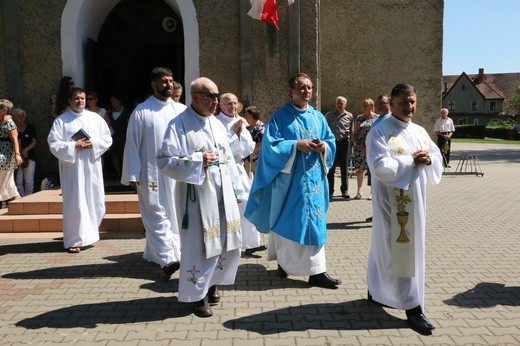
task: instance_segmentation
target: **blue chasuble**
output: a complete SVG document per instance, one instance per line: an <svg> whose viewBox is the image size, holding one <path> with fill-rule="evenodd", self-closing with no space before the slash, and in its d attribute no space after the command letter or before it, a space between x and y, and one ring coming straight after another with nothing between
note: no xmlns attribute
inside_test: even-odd
<svg viewBox="0 0 520 346"><path fill-rule="evenodd" d="M306 110L298 110L289 101L271 116L266 125L250 196L245 211L245 217L254 224L259 231L265 233L272 231L286 238L303 245L323 245L326 240L326 214L329 202L329 192L326 174L334 159L335 151L335 138L322 114L309 105ZM302 139L317 139L325 143L328 148L324 153L304 153L296 150L296 141ZM292 165L286 166L291 159Z"/></svg>

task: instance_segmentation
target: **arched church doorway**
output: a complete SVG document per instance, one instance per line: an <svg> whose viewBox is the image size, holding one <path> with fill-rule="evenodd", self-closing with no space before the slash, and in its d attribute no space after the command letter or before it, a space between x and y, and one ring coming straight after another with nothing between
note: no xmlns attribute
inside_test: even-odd
<svg viewBox="0 0 520 346"><path fill-rule="evenodd" d="M100 30L97 44L89 40L87 52L86 83L87 88L96 90L101 96L101 104L108 107L109 96L115 93L120 94L125 105L131 107L145 99L152 92L150 87L149 74L153 67L160 66L169 68L173 71L174 79L183 84L184 74L184 38L182 21L175 11L163 0L122 0L112 10L107 17Z"/></svg>
<svg viewBox="0 0 520 346"><path fill-rule="evenodd" d="M110 109L110 96L116 94L120 96L126 108L132 109L152 93L149 78L150 71L155 67L159 66L171 69L174 75L174 79L183 84L184 78L184 38L182 21L176 12L163 0L122 0L111 10L100 29L97 43L93 40L88 40L86 52L85 77L85 84L88 90L95 90L100 95L99 106ZM116 183L116 191L120 179L117 167L122 163L115 151L109 151L104 155L104 174L107 184Z"/></svg>

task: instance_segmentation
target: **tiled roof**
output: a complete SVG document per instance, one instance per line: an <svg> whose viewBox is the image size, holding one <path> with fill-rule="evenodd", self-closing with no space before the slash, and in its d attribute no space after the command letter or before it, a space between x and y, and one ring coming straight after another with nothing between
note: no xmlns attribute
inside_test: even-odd
<svg viewBox="0 0 520 346"><path fill-rule="evenodd" d="M486 99L504 99L503 109L508 110L508 100L515 95L515 87L520 81L520 73L483 73L483 80L479 83L475 84L480 74L467 74L467 77L475 83L473 84ZM447 75L443 77L442 89L443 93L451 88L453 85L461 75Z"/></svg>

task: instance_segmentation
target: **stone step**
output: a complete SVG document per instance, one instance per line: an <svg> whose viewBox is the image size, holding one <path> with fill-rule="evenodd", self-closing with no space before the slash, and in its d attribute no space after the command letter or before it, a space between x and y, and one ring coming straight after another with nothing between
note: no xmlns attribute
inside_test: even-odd
<svg viewBox="0 0 520 346"><path fill-rule="evenodd" d="M55 189L53 190L44 190L33 194L26 197L15 200L9 203L8 210L8 215L32 215L55 214L62 214L62 204L63 202L60 189ZM138 203L138 199L137 194L114 194L114 195L105 195L106 214L131 214L140 213Z"/></svg>
<svg viewBox="0 0 520 346"><path fill-rule="evenodd" d="M61 232L63 223L62 207L63 203L60 189L54 189L50 190L44 190L23 198L18 199L10 202L8 208L0 210L0 233L56 232ZM131 233L136 232L144 234L144 228L139 210L137 194L112 194L105 196L106 213L100 226L100 232L118 232Z"/></svg>
<svg viewBox="0 0 520 346"><path fill-rule="evenodd" d="M20 215L9 215L6 208L0 211L0 233L20 233L43 232L62 232L63 215L59 214ZM142 232L144 235L144 227L139 213L125 213L123 214L106 214L102 221L99 230L105 232L122 232L127 233Z"/></svg>

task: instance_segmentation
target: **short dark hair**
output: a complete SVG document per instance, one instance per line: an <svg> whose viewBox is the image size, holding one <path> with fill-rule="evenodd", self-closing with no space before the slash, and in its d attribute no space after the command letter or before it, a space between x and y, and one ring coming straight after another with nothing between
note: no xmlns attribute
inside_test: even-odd
<svg viewBox="0 0 520 346"><path fill-rule="evenodd" d="M415 87L409 84L404 83L400 83L393 87L392 91L391 92L391 98L393 99L400 95L405 94L416 93Z"/></svg>
<svg viewBox="0 0 520 346"><path fill-rule="evenodd" d="M153 68L150 74L150 81L154 81L159 79L163 77L164 76L173 76L173 74L171 70L167 68L163 67L156 67L154 68Z"/></svg>
<svg viewBox="0 0 520 346"><path fill-rule="evenodd" d="M261 115L259 108L255 106L250 106L246 108L244 112L247 113L251 114L252 118L256 120L259 120L260 118L260 113Z"/></svg>
<svg viewBox="0 0 520 346"><path fill-rule="evenodd" d="M296 80L301 78L308 79L312 81L310 77L310 76L305 73L300 72L294 76L289 80L289 87L292 89L294 89L296 85Z"/></svg>
<svg viewBox="0 0 520 346"><path fill-rule="evenodd" d="M75 87L70 90L68 95L68 99L71 100L75 94L79 93L83 93L86 94L86 92L83 88L79 87Z"/></svg>

